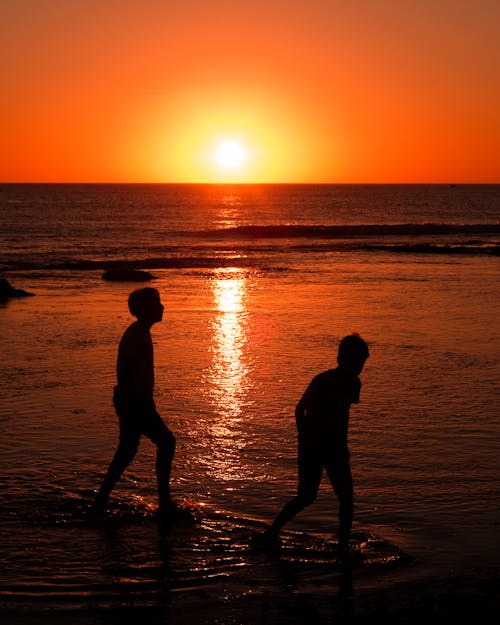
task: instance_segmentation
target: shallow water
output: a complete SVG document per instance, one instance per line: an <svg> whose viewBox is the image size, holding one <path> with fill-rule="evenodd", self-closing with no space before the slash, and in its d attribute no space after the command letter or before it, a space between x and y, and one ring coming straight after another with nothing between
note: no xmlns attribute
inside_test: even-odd
<svg viewBox="0 0 500 625"><path fill-rule="evenodd" d="M286 239L265 262L260 251L253 266L153 269L166 309L163 323L153 327L158 408L178 439L172 481L174 497L193 505L200 515L199 523L178 525L167 536L159 533L155 518L156 496L153 446L145 439L136 458L114 491L107 518L99 524L88 521L85 511L115 449L117 426L111 403L117 342L130 320L125 299L136 284L103 282L100 271L13 269L7 274L13 285L34 292L36 297L11 300L0 305L4 349L0 367L0 484L1 584L3 605L119 604L128 595L145 604L172 590L206 587L225 578L230 585L255 579L254 590L285 583L296 575L302 584L315 583L339 569L333 553L336 530L336 502L325 479L316 502L287 527L280 565L250 548L250 533L270 522L283 503L295 493L296 473L294 406L313 375L334 365L339 338L356 330L369 342L371 355L362 374L361 403L351 409L350 443L356 494L355 542L364 549L354 570L356 583L421 570L447 572L498 563L497 541L500 495L498 398L499 392L498 258L487 255L429 255L363 251L298 250Z"/></svg>

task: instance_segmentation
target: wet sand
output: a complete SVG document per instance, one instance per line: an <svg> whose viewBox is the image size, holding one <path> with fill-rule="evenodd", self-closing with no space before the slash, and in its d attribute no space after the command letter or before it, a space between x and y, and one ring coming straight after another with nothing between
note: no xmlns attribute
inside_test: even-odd
<svg viewBox="0 0 500 625"><path fill-rule="evenodd" d="M252 590L258 580L248 580L248 587L242 580L216 584L194 590L187 589L166 594L164 603L137 606L123 597L122 605L106 608L97 606L74 610L2 610L4 621L10 625L103 625L147 623L151 625L238 624L305 624L342 622L363 625L379 623L404 624L445 622L450 619L473 620L484 624L498 622L499 610L500 570L479 571L473 576L396 583L388 587L366 589L344 594L333 583L317 588L304 587L287 592L273 588Z"/></svg>
<svg viewBox="0 0 500 625"><path fill-rule="evenodd" d="M410 554L403 552L397 545L367 531L359 530L353 534L354 549L350 558L342 560L338 557L335 541L301 532L284 531L280 546L269 548L252 540L254 533L262 531L263 523L247 518L235 519L215 514L205 519L185 522L158 534L164 549L164 562L153 578L127 581L125 573L101 595L93 588L87 596L53 591L50 603L46 591L38 597L31 591L27 600L19 593L1 592L0 605L4 622L13 625L123 625L141 623L149 625L194 625L198 623L220 625L347 623L366 625L385 623L397 625L443 622L450 619L468 619L484 623L497 622L499 612L500 568L485 567L439 577ZM142 522L145 533L157 531L156 522L149 518ZM120 523L111 517L102 523L109 530L120 530Z"/></svg>

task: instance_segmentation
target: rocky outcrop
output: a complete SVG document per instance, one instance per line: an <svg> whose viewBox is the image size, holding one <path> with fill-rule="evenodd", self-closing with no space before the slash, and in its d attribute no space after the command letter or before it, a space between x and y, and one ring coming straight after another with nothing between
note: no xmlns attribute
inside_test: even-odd
<svg viewBox="0 0 500 625"><path fill-rule="evenodd" d="M122 268L118 269L110 269L104 272L102 276L102 280L113 281L120 281L143 282L152 280L154 277L152 274L146 271L139 270L133 269Z"/></svg>
<svg viewBox="0 0 500 625"><path fill-rule="evenodd" d="M34 296L34 294L21 289L14 288L6 279L0 277L0 299L5 299L13 297L19 297Z"/></svg>

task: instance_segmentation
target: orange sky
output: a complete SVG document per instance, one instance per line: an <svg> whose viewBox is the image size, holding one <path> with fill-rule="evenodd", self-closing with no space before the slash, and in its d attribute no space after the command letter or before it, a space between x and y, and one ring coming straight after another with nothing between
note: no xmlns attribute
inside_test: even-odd
<svg viewBox="0 0 500 625"><path fill-rule="evenodd" d="M494 0L180 0L0 0L0 65L3 85L0 100L0 181L95 182L212 182L229 180L251 182L500 182L500 1ZM220 170L213 157L219 139L237 140L245 150L245 161L239 170Z"/></svg>

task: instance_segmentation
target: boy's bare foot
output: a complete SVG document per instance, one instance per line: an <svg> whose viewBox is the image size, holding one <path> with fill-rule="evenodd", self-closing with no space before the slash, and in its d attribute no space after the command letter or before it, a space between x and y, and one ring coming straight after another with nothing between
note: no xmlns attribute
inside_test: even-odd
<svg viewBox="0 0 500 625"><path fill-rule="evenodd" d="M98 516L103 514L107 503L107 499L103 497L100 493L97 493L90 505L90 511L92 515Z"/></svg>
<svg viewBox="0 0 500 625"><path fill-rule="evenodd" d="M162 525L166 525L170 524L176 520L195 520L195 515L192 509L186 506L181 505L171 499L170 501L162 505L158 510L158 514L159 520Z"/></svg>
<svg viewBox="0 0 500 625"><path fill-rule="evenodd" d="M281 540L276 532L268 529L263 532L256 532L252 534L251 540L252 544L270 549L278 548L281 544Z"/></svg>
<svg viewBox="0 0 500 625"><path fill-rule="evenodd" d="M341 562L349 563L358 560L362 560L362 554L360 549L358 545L339 541L337 545L337 553L339 558Z"/></svg>

